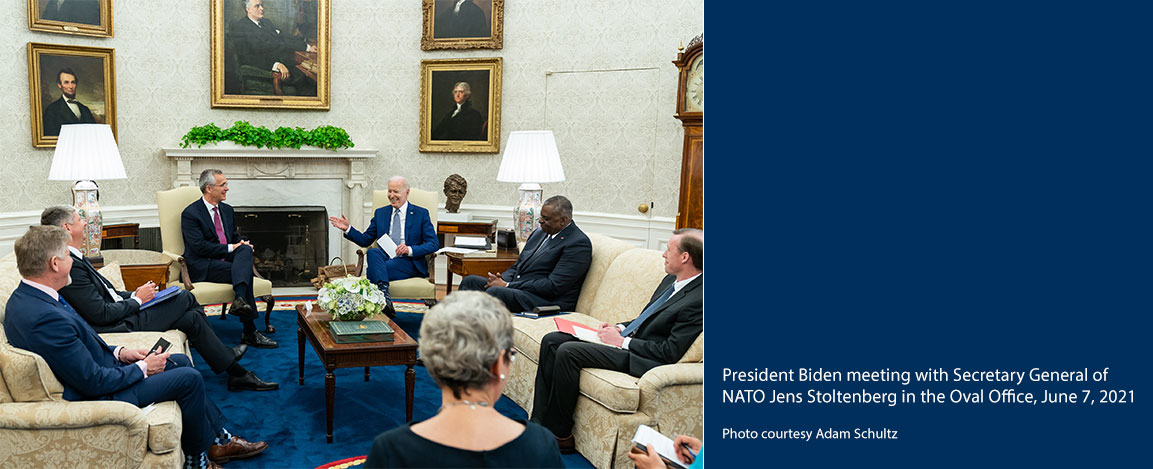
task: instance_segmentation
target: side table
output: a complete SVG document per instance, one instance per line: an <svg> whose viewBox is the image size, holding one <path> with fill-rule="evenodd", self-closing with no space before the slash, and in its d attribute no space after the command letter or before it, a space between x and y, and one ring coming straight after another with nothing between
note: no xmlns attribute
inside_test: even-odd
<svg viewBox="0 0 1153 469"><path fill-rule="evenodd" d="M452 279L454 273L463 277L469 275L477 275L486 276L488 272L502 272L516 263L519 253L514 250L498 249L496 257L470 257L464 254L452 253L446 253L448 266L446 293L451 293L453 283Z"/></svg>

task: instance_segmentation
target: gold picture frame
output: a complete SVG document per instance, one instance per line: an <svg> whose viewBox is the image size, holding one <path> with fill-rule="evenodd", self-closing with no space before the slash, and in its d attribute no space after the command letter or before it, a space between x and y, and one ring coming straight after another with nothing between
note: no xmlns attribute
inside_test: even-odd
<svg viewBox="0 0 1153 469"><path fill-rule="evenodd" d="M117 136L114 49L93 47L32 43L28 43L28 52L31 126L34 147L56 147L60 126L75 123L101 123L110 125L113 135ZM70 91L74 103L67 103L65 98Z"/></svg>
<svg viewBox="0 0 1153 469"><path fill-rule="evenodd" d="M27 0L28 6L29 30L65 34L104 37L113 37L113 27L112 0Z"/></svg>
<svg viewBox="0 0 1153 469"><path fill-rule="evenodd" d="M454 49L501 49L503 45L503 0L466 0L457 7L456 0L423 0L423 30L421 44L422 50Z"/></svg>
<svg viewBox="0 0 1153 469"><path fill-rule="evenodd" d="M257 108L330 110L330 0L253 0L252 12L243 0L211 0L211 107L216 108Z"/></svg>
<svg viewBox="0 0 1153 469"><path fill-rule="evenodd" d="M462 59L421 60L420 152L457 152L498 153L500 149L500 119L502 68L502 58L470 58ZM457 101L457 87L461 92L460 102Z"/></svg>

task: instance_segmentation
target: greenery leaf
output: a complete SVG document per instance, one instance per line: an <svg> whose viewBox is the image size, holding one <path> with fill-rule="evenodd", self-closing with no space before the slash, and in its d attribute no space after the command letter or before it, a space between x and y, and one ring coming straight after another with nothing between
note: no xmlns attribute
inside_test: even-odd
<svg viewBox="0 0 1153 469"><path fill-rule="evenodd" d="M299 127L279 127L274 131L262 126L257 127L245 121L237 121L230 129L222 129L213 123L192 128L182 137L181 148L188 148L194 144L199 148L206 144L224 141L231 141L241 145L275 149L287 148L298 149L305 145L309 145L334 151L355 146L347 132L342 128L325 125L309 131Z"/></svg>

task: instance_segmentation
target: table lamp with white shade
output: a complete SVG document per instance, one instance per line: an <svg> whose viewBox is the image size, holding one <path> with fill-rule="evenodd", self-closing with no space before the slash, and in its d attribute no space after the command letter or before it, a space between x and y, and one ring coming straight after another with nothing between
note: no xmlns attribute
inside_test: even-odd
<svg viewBox="0 0 1153 469"><path fill-rule="evenodd" d="M95 180L126 179L126 174L118 148L109 125L103 124L72 124L62 126L56 146L48 180L76 181L72 188L74 204L85 226L85 239L83 250L85 256L91 258L99 257L99 247L101 242L103 225L101 210L98 202L99 194Z"/></svg>
<svg viewBox="0 0 1153 469"><path fill-rule="evenodd" d="M542 203L542 183L562 182L565 178L553 132L547 131L514 131L510 133L502 159L497 178L498 182L510 182L521 183L519 190L519 201L514 210L514 228L518 242L523 244L528 237L539 225L538 218Z"/></svg>

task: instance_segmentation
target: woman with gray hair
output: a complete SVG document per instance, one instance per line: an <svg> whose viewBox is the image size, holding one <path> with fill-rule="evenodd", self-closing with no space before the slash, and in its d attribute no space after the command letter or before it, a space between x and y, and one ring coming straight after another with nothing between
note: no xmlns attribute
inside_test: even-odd
<svg viewBox="0 0 1153 469"><path fill-rule="evenodd" d="M365 462L365 467L564 467L552 432L537 424L508 418L497 412L493 406L500 397L513 359L513 328L509 313L500 301L482 292L454 292L428 311L421 324L419 351L426 368L442 391L442 406L437 415L424 421L392 429L376 437Z"/></svg>

